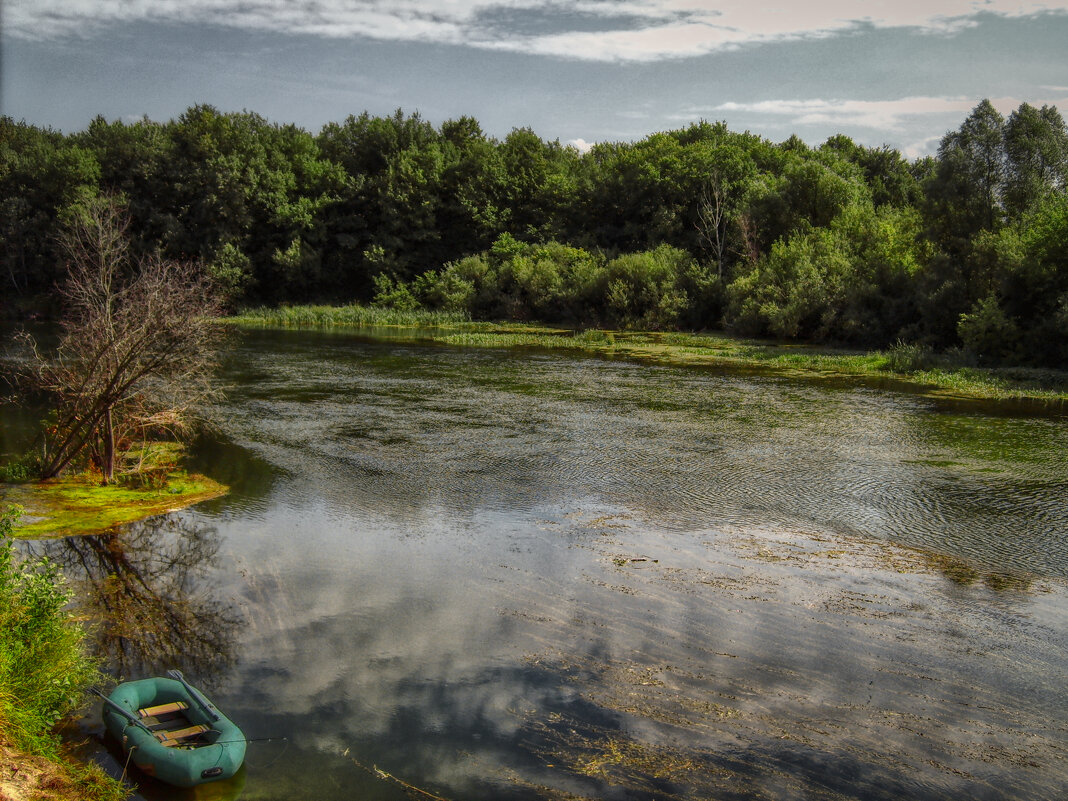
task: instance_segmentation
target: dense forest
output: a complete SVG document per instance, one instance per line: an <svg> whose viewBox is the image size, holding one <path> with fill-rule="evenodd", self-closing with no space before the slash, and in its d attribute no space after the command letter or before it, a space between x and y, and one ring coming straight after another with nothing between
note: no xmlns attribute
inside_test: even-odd
<svg viewBox="0 0 1068 801"><path fill-rule="evenodd" d="M198 105L171 122L93 120L85 130L67 135L0 117L0 246L6 310L13 315L48 314L63 264L56 247L58 232L88 199L104 193L118 196L128 209L135 248L174 259L202 259L231 307L313 301L357 301L462 311L476 318L536 320L578 325L729 330L746 334L881 348L897 342L957 353L977 363L1068 367L1068 129L1056 108L1022 105L1006 118L986 100L940 142L936 156L910 162L894 149L863 147L840 134L814 149L795 137L778 144L707 121L633 142L598 144L585 154L522 127L498 141L467 116L435 127L416 114L362 115L326 125L317 135L249 113L225 113Z"/></svg>

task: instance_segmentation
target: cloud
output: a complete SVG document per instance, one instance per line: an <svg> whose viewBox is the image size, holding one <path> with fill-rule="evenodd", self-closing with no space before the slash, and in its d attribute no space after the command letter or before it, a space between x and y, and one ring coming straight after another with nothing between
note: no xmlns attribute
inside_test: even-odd
<svg viewBox="0 0 1068 801"><path fill-rule="evenodd" d="M939 143L941 142L942 136L928 136L918 141L905 145L901 150L902 154L909 159L914 160L927 156L934 155L937 151Z"/></svg>
<svg viewBox="0 0 1068 801"><path fill-rule="evenodd" d="M599 61L648 61L694 56L750 44L837 35L868 25L881 28L910 28L930 32L951 32L975 23L980 14L1019 18L1044 13L1068 13L1068 0L1023 3L1018 0L827 0L817 3L789 3L748 0L6 0L5 33L18 38L39 39L92 34L96 29L117 24L139 22L192 23L336 38L356 38L461 45L571 59ZM538 33L529 33L530 27L508 23L509 17L539 20Z"/></svg>
<svg viewBox="0 0 1068 801"><path fill-rule="evenodd" d="M592 149L594 145L581 138L578 138L567 141L567 145L573 147L581 153L587 153Z"/></svg>
<svg viewBox="0 0 1068 801"><path fill-rule="evenodd" d="M768 100L756 102L728 102L705 108L694 108L689 111L715 115L728 115L740 113L786 117L794 125L844 125L882 129L900 129L907 117L952 113L965 114L979 102L971 97L908 97L894 100L804 99L782 100Z"/></svg>
<svg viewBox="0 0 1068 801"><path fill-rule="evenodd" d="M930 97L920 96L887 100L813 99L769 100L753 102L727 102L712 106L689 108L674 118L691 120L699 116L722 118L740 114L784 118L784 122L794 126L829 125L842 128L853 127L901 131L911 121L921 118L947 115L955 117L965 117L982 99L974 97ZM1003 114L1011 113L1024 101L1018 98L1003 97L990 99L994 106ZM1062 105L1068 102L1068 97L1036 101L1038 105Z"/></svg>

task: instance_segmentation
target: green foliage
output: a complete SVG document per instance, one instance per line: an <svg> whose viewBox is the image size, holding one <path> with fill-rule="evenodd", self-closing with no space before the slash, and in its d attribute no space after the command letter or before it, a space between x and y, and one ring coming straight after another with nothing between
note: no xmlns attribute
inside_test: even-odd
<svg viewBox="0 0 1068 801"><path fill-rule="evenodd" d="M1004 129L1004 147L1007 172L1004 190L1004 203L1010 215L1019 218L1051 194L1064 189L1068 180L1068 128L1056 107L1044 106L1039 110L1025 102L1010 115Z"/></svg>
<svg viewBox="0 0 1068 801"><path fill-rule="evenodd" d="M40 458L35 454L26 454L20 457L12 459L0 465L0 483L22 483L39 478L41 469Z"/></svg>
<svg viewBox="0 0 1068 801"><path fill-rule="evenodd" d="M807 229L773 245L770 253L733 281L728 288L727 324L742 334L879 344L893 339L912 314L909 301L910 283L920 264L923 253L918 241L918 218L913 214L900 212L888 207L877 210L867 205L854 205L844 210L828 226Z"/></svg>
<svg viewBox="0 0 1068 801"><path fill-rule="evenodd" d="M412 311L419 308L419 304L408 285L397 281L385 274L380 274L374 277L375 294L372 305L404 312Z"/></svg>
<svg viewBox="0 0 1068 801"><path fill-rule="evenodd" d="M912 373L917 371L930 369L936 362L935 355L931 349L922 345L899 340L884 353L885 359L884 366L886 370L897 373Z"/></svg>
<svg viewBox="0 0 1068 801"><path fill-rule="evenodd" d="M481 319L527 319L578 324L596 321L615 326L657 329L677 326L693 308L685 286L707 293L710 277L698 269L689 253L667 245L646 252L623 255L608 261L583 249L552 242L539 245L523 243L508 234L501 235L488 252L449 264L441 270L424 273L407 286L386 278L376 278L376 305L413 309L412 302L424 307L452 311L463 310Z"/></svg>
<svg viewBox="0 0 1068 801"><path fill-rule="evenodd" d="M999 363L1014 351L1019 339L1019 333L1015 325L1000 306L996 297L991 295L976 303L971 312L961 315L958 325L958 333L964 345L977 359L980 363Z"/></svg>
<svg viewBox="0 0 1068 801"><path fill-rule="evenodd" d="M46 559L20 563L16 558L10 535L19 511L15 506L0 513L0 720L6 721L11 737L19 747L38 752L52 750L47 734L58 720L78 706L84 688L99 678L95 666L83 651L83 633L64 610L71 596L57 567Z"/></svg>
<svg viewBox="0 0 1068 801"><path fill-rule="evenodd" d="M252 282L251 269L251 260L233 242L226 242L216 254L214 258L208 265L208 272L227 305L244 295Z"/></svg>
<svg viewBox="0 0 1068 801"><path fill-rule="evenodd" d="M464 270L449 264L440 271L431 270L416 277L413 282L411 292L424 307L450 312L467 313L472 304L476 290L474 281L464 277Z"/></svg>
<svg viewBox="0 0 1068 801"><path fill-rule="evenodd" d="M693 264L692 257L686 252L668 245L662 245L654 250L620 256L606 263L600 283L604 289L606 319L613 325L654 330L677 327L690 304L690 300L682 284L684 276L690 274Z"/></svg>
<svg viewBox="0 0 1068 801"><path fill-rule="evenodd" d="M1019 339L1003 356L1039 365L1063 365L1063 255L1054 232L1068 183L1068 129L1056 108L1022 105L1006 118L984 100L941 142L937 156L910 162L894 149L864 147L839 134L815 149L794 136L779 144L706 121L632 142L604 142L584 154L521 127L495 140L470 116L446 121L438 129L416 114L353 115L312 135L296 127L272 124L253 113L224 113L203 104L166 123L93 120L82 133L66 136L0 118L0 247L9 287L41 307L62 266L53 243L61 221L100 192L121 196L131 209L133 250L207 262L228 305L354 299L402 310L427 308L489 318L698 328L728 325L738 331L886 346L900 338L939 349L960 347L978 319L992 320L991 296ZM665 266L661 245L688 255Z"/></svg>
<svg viewBox="0 0 1068 801"><path fill-rule="evenodd" d="M129 796L129 790L94 764L78 765L65 762L59 738L52 732L56 722L79 707L86 688L101 679L95 664L87 655L84 646L85 634L65 609L72 596L57 566L46 558L20 562L16 555L10 533L22 510L14 505L0 510L0 732L6 742L25 754L48 759L52 764L42 785L47 787L51 798L79 798L100 801L119 801Z"/></svg>

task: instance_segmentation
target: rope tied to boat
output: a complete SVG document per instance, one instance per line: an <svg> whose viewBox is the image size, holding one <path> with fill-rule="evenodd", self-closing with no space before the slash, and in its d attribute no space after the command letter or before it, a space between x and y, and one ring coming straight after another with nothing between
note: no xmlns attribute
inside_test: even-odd
<svg viewBox="0 0 1068 801"><path fill-rule="evenodd" d="M258 764L249 760L247 753L243 762L259 770L270 768L277 762L287 753L289 745L289 737L268 737L239 740L223 741L217 744L224 744L236 742L254 743L280 741L284 742L285 746L279 754L265 764Z"/></svg>
<svg viewBox="0 0 1068 801"><path fill-rule="evenodd" d="M350 755L350 751L347 747L341 755L350 759L354 765L381 780L393 783L402 788L408 793L432 801L451 801L445 798L411 784L381 769L376 765L369 767Z"/></svg>
<svg viewBox="0 0 1068 801"><path fill-rule="evenodd" d="M138 747L135 745L130 748L127 757L120 780L120 783L124 783L126 778L129 764L132 757L133 752Z"/></svg>

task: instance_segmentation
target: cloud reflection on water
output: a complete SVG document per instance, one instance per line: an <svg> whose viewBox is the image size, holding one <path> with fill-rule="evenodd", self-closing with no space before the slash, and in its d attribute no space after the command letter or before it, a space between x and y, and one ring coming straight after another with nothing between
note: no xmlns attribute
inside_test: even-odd
<svg viewBox="0 0 1068 801"><path fill-rule="evenodd" d="M258 798L401 798L352 759L455 799L612 798L1044 798L1068 780L1060 685L1068 666L1066 520L1061 488L1068 433L1058 421L943 413L910 396L776 380L552 356L367 343L351 336L266 332L246 335L230 369L235 391L219 418L234 470L250 454L269 477L250 500L243 490L196 513L219 532L214 591L241 611L237 664L219 699L253 736L285 733L295 744L284 758L248 775Z"/></svg>

